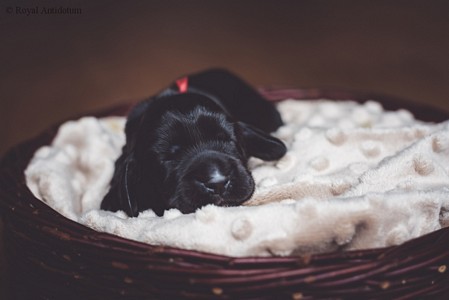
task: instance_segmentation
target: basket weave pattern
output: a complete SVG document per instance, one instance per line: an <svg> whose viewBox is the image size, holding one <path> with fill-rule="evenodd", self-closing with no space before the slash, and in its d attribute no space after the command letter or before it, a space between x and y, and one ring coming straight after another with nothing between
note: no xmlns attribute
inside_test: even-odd
<svg viewBox="0 0 449 300"><path fill-rule="evenodd" d="M50 143L59 126L54 126L41 135L14 148L0 162L0 212L5 224L5 243L14 294L17 299L178 299L182 298L203 299L384 299L413 299L420 298L444 299L449 293L449 228L445 228L395 247L348 252L288 257L260 257L234 258L167 247L153 246L98 232L65 218L34 197L26 186L23 172L37 148ZM361 101L372 99L378 100L388 109L406 108L413 112L417 118L427 121L441 121L449 119L449 114L438 110L390 98L353 93L312 89L307 90L287 89L263 89L262 93L271 100L276 101L287 98L304 99L351 99ZM124 115L131 106L127 104L96 114L98 117L110 115Z"/></svg>

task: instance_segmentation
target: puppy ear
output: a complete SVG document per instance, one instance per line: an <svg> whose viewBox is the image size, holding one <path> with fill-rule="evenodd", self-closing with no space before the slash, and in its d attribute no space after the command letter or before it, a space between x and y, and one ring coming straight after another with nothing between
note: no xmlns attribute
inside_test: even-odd
<svg viewBox="0 0 449 300"><path fill-rule="evenodd" d="M283 155L284 156L287 150L285 144L280 140L268 134L257 128L242 122L238 122L242 132L244 143L245 148L249 156L252 156L268 161L280 159Z"/></svg>
<svg viewBox="0 0 449 300"><path fill-rule="evenodd" d="M135 218L138 214L138 208L136 200L130 193L132 189L131 186L135 177L135 162L131 155L122 154L116 162L115 165L115 169L111 183L110 189L104 198L101 204L101 209L113 211L123 210L128 215Z"/></svg>
<svg viewBox="0 0 449 300"><path fill-rule="evenodd" d="M139 126L149 104L148 100L137 103L128 114L125 129L126 143L123 147L121 156L116 160L114 172L111 182L111 186L101 205L101 209L112 210L112 211L123 210L129 217L135 217L139 214L138 199L130 193L135 193L136 180L137 169L137 165L135 161L134 153L136 147L135 142Z"/></svg>
<svg viewBox="0 0 449 300"><path fill-rule="evenodd" d="M111 184L110 190L104 198L101 204L101 209L113 211L123 210L129 217L137 217L140 212L151 208L158 216L162 216L167 204L163 202L160 193L157 188L160 178L151 172L152 167L142 167L142 162L135 159L133 152L128 153L125 151L115 163L115 169Z"/></svg>

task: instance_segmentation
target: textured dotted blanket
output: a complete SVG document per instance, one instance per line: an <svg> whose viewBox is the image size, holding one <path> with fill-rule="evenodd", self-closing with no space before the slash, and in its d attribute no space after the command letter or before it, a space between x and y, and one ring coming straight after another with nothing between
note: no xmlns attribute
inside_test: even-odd
<svg viewBox="0 0 449 300"><path fill-rule="evenodd" d="M125 119L116 117L100 119L89 117L63 124L52 144L39 149L25 172L28 186L37 197L65 216L97 230L156 245L165 245L233 256L260 256L326 252L338 250L363 249L395 245L449 225L449 123L431 124L418 121L407 111L386 112L378 103L371 101L361 105L350 101L302 101L286 100L277 105L286 124L274 134L285 142L288 147L287 155L277 162L265 162L252 158L248 164L256 183L256 190L253 196L244 206L227 208L208 205L191 214L182 214L175 209L167 211L163 217L158 217L151 211L142 212L137 218L129 218L122 212L115 213L99 210L100 203L107 190L113 171L115 159L119 156L124 140L123 130Z"/></svg>

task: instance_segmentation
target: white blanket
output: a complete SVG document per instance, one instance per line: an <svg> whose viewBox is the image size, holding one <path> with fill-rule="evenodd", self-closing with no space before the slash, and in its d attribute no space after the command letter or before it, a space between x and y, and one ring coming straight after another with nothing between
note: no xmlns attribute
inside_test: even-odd
<svg viewBox="0 0 449 300"><path fill-rule="evenodd" d="M354 102L312 101L286 100L277 105L285 123L275 134L285 142L288 148L287 156L276 162L265 162L252 158L249 165L256 183L255 195L243 206L227 208L208 205L191 214L183 214L174 209L167 211L163 217L157 217L151 210L143 212L136 218L129 218L122 212L115 213L99 210L100 203L107 191L113 171L115 159L119 156L124 142L124 118L114 117L99 119L88 117L62 125L52 144L39 149L25 172L28 186L34 195L65 216L97 230L155 245L165 245L232 256L259 256L316 253L338 250L363 249L395 245L449 225L449 122L433 124L416 121L408 111L387 112L376 102L370 101L362 105Z"/></svg>

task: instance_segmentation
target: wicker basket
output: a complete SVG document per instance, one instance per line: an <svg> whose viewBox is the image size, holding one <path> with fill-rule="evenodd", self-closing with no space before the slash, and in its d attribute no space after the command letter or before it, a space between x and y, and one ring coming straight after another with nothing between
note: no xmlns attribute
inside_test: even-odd
<svg viewBox="0 0 449 300"><path fill-rule="evenodd" d="M179 299L183 298L202 299L260 299L264 298L281 299L421 299L428 297L434 299L448 299L449 289L449 228L445 228L395 247L305 256L260 258L254 257L234 258L172 248L149 245L124 239L110 234L100 233L65 218L34 197L25 185L24 170L37 147L50 143L56 132L58 126L54 126L41 135L14 148L2 159L0 166L0 212L5 224L4 235L12 289L16 299ZM449 119L449 114L436 109L390 98L329 90L265 89L261 93L273 101L287 98L306 99L326 98L331 99L378 100L388 109L407 108L419 118L428 121L441 121ZM98 114L97 116L124 115L131 105L123 105Z"/></svg>

